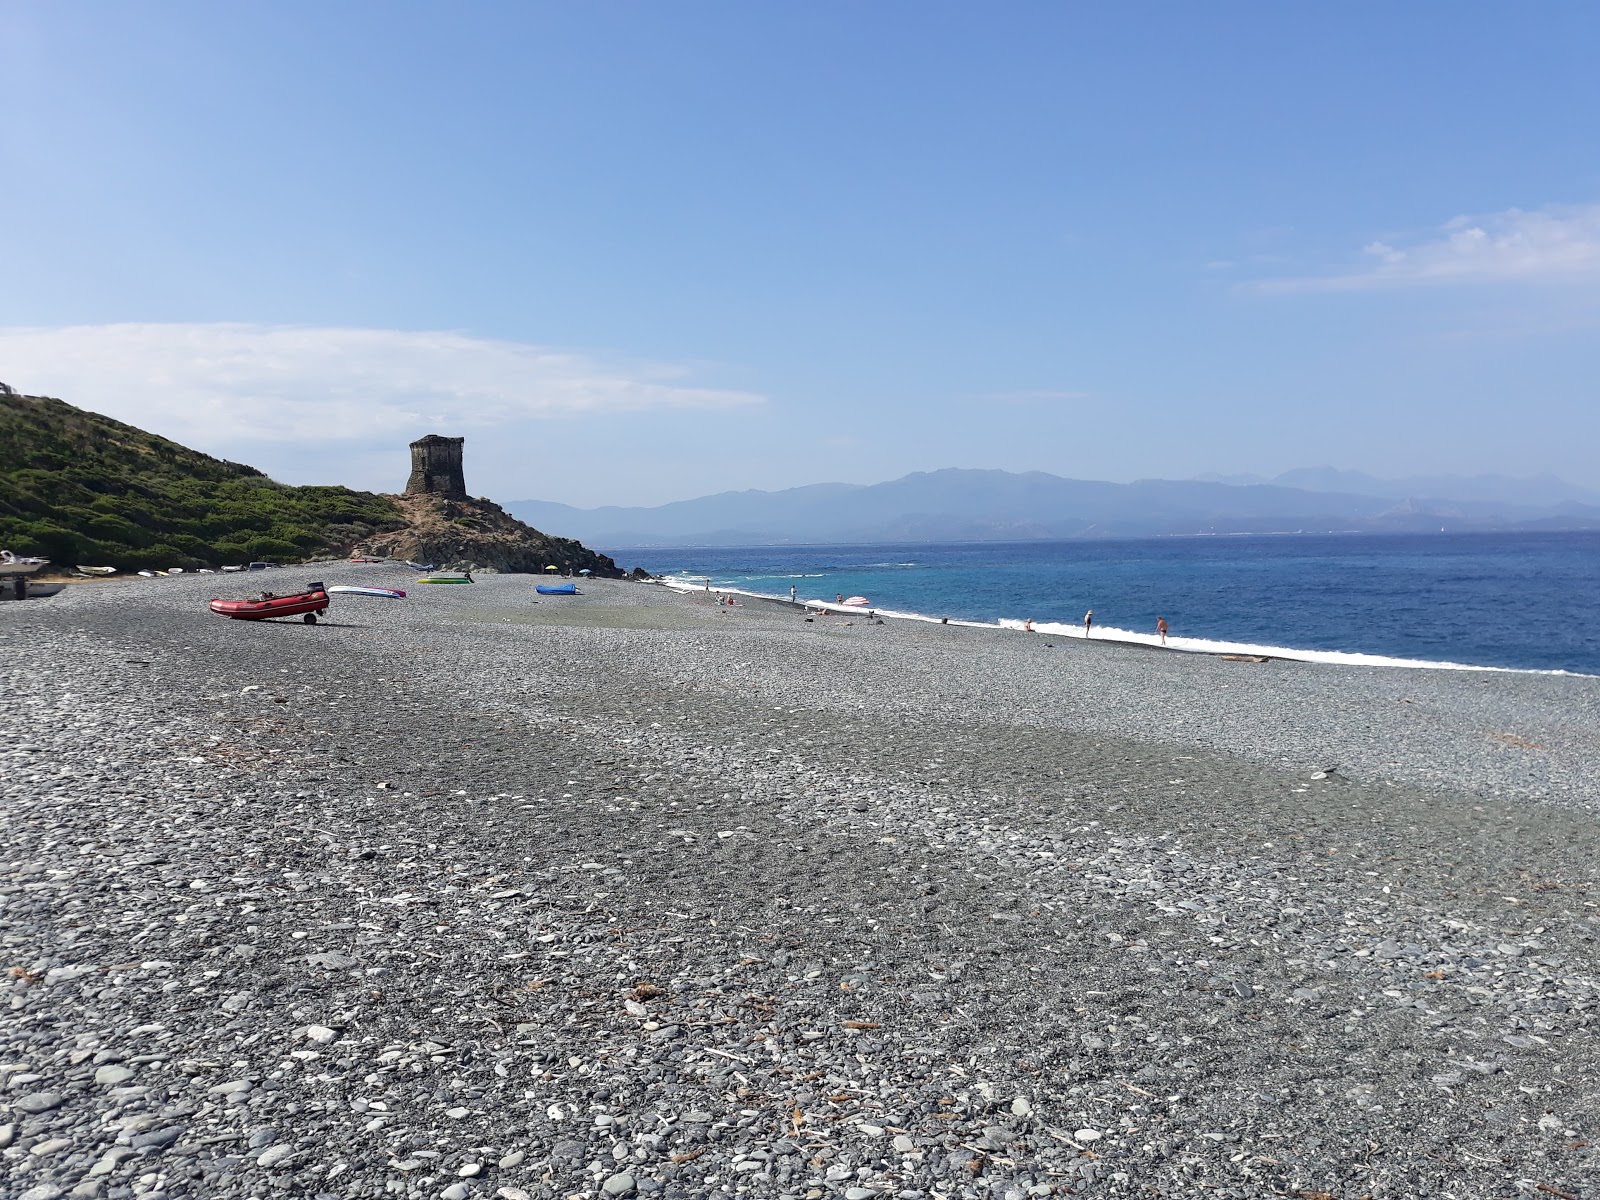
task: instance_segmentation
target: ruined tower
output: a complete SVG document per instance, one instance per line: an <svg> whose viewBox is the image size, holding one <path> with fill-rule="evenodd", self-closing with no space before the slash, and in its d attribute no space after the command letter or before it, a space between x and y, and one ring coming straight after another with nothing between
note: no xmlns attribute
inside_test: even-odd
<svg viewBox="0 0 1600 1200"><path fill-rule="evenodd" d="M412 468L405 492L406 495L432 494L463 501L468 498L464 482L463 457L463 437L445 437L437 435L429 435L411 443Z"/></svg>

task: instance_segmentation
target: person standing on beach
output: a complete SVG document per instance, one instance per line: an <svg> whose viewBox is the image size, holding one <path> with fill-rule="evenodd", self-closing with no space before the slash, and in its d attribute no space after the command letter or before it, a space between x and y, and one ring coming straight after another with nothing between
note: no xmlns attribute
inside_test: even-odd
<svg viewBox="0 0 1600 1200"><path fill-rule="evenodd" d="M795 585L791 585L790 590L790 594L791 604L797 603L797 588Z"/></svg>
<svg viewBox="0 0 1600 1200"><path fill-rule="evenodd" d="M1083 622L1085 633L1085 638L1090 637L1094 614L1092 608L1086 612Z"/></svg>
<svg viewBox="0 0 1600 1200"><path fill-rule="evenodd" d="M1162 645L1166 644L1168 629L1168 624L1164 618L1158 616L1156 627Z"/></svg>

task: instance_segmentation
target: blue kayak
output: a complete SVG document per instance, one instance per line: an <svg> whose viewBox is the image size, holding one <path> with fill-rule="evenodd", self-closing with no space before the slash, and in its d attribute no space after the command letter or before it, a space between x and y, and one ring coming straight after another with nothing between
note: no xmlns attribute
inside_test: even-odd
<svg viewBox="0 0 1600 1200"><path fill-rule="evenodd" d="M536 585L536 593L543 595L578 595L575 584L569 584L553 586Z"/></svg>

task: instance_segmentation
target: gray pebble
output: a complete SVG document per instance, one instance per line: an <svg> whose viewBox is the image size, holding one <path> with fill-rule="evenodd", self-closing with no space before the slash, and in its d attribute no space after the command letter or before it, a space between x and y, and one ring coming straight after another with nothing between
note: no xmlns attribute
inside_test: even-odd
<svg viewBox="0 0 1600 1200"><path fill-rule="evenodd" d="M35 1115L51 1111L61 1106L63 1098L60 1094L52 1092L39 1092L22 1096L11 1102L11 1107L18 1112Z"/></svg>

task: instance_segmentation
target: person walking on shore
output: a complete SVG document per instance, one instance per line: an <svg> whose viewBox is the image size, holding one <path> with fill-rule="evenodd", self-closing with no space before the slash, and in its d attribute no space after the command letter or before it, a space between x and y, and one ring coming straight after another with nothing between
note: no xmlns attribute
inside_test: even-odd
<svg viewBox="0 0 1600 1200"><path fill-rule="evenodd" d="M1168 624L1164 618L1158 616L1156 624L1156 629L1162 645L1166 645L1168 630Z"/></svg>
<svg viewBox="0 0 1600 1200"><path fill-rule="evenodd" d="M1084 634L1085 638L1090 637L1094 614L1092 608L1086 612L1083 622L1085 632Z"/></svg>

